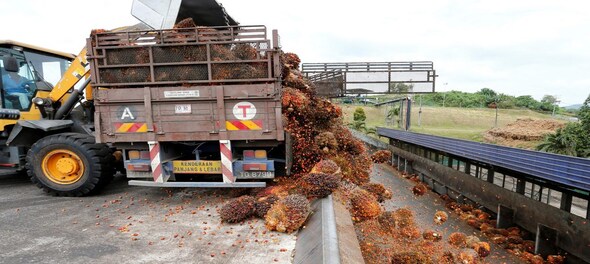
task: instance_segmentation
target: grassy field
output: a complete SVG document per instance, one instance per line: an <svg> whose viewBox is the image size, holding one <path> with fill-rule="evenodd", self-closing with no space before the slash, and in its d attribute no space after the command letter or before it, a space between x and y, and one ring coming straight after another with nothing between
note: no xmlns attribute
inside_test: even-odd
<svg viewBox="0 0 590 264"><path fill-rule="evenodd" d="M494 127L495 119L495 109L480 108L476 109L470 108L432 107L422 107L420 125L418 125L419 115L419 106L413 105L411 120L411 131L428 134L478 141L482 141L484 132ZM386 107L382 106L378 108L371 106L345 105L341 105L346 123L352 122L352 114L357 107L362 107L365 111L367 118L366 122L367 128L378 127L393 127L395 126L385 124L385 117L388 110ZM547 119L552 119L551 115L536 112L528 110L512 109L500 109L498 112L498 126L501 127L520 118Z"/></svg>

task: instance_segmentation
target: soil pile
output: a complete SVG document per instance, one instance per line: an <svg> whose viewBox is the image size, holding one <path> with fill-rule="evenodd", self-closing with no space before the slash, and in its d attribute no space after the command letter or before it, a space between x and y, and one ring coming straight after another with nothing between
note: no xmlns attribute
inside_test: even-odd
<svg viewBox="0 0 590 264"><path fill-rule="evenodd" d="M514 122L509 124L504 127L490 129L484 133L484 140L487 142L510 147L521 147L531 149L548 134L554 133L558 129L564 127L566 124L561 121L548 119L542 120L528 118L524 119L518 119Z"/></svg>

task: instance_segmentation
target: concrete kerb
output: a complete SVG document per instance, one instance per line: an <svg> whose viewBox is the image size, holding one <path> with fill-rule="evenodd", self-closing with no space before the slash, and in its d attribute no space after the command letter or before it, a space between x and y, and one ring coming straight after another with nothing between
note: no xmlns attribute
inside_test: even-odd
<svg viewBox="0 0 590 264"><path fill-rule="evenodd" d="M330 195L325 198L316 200L312 204L313 213L304 228L299 231L298 237L295 248L294 263L298 264L315 263L328 263L332 264L347 263L365 263L360 252L360 248L349 212Z"/></svg>

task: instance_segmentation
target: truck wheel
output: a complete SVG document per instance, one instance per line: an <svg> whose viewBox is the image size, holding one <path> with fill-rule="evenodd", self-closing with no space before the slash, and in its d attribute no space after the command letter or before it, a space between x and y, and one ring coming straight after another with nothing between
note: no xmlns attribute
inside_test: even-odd
<svg viewBox="0 0 590 264"><path fill-rule="evenodd" d="M33 183L48 193L59 196L82 196L98 191L108 183L113 178L112 164L114 159L110 150L106 144L96 144L93 136L76 133L64 133L45 137L36 142L27 153L26 162L27 172Z"/></svg>

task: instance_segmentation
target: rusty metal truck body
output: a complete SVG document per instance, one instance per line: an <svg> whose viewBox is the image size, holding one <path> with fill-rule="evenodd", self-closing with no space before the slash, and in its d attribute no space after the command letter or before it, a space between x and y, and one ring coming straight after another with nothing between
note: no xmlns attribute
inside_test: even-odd
<svg viewBox="0 0 590 264"><path fill-rule="evenodd" d="M274 178L277 173L285 173L286 162L285 135L281 113L280 93L281 88L278 34L274 30L272 44L264 26L229 26L206 28L189 28L124 32L94 32L87 42L88 58L91 70L95 111L95 134L97 142L111 144L122 151L126 172L131 185L185 187L262 187L266 182L251 180Z"/></svg>

